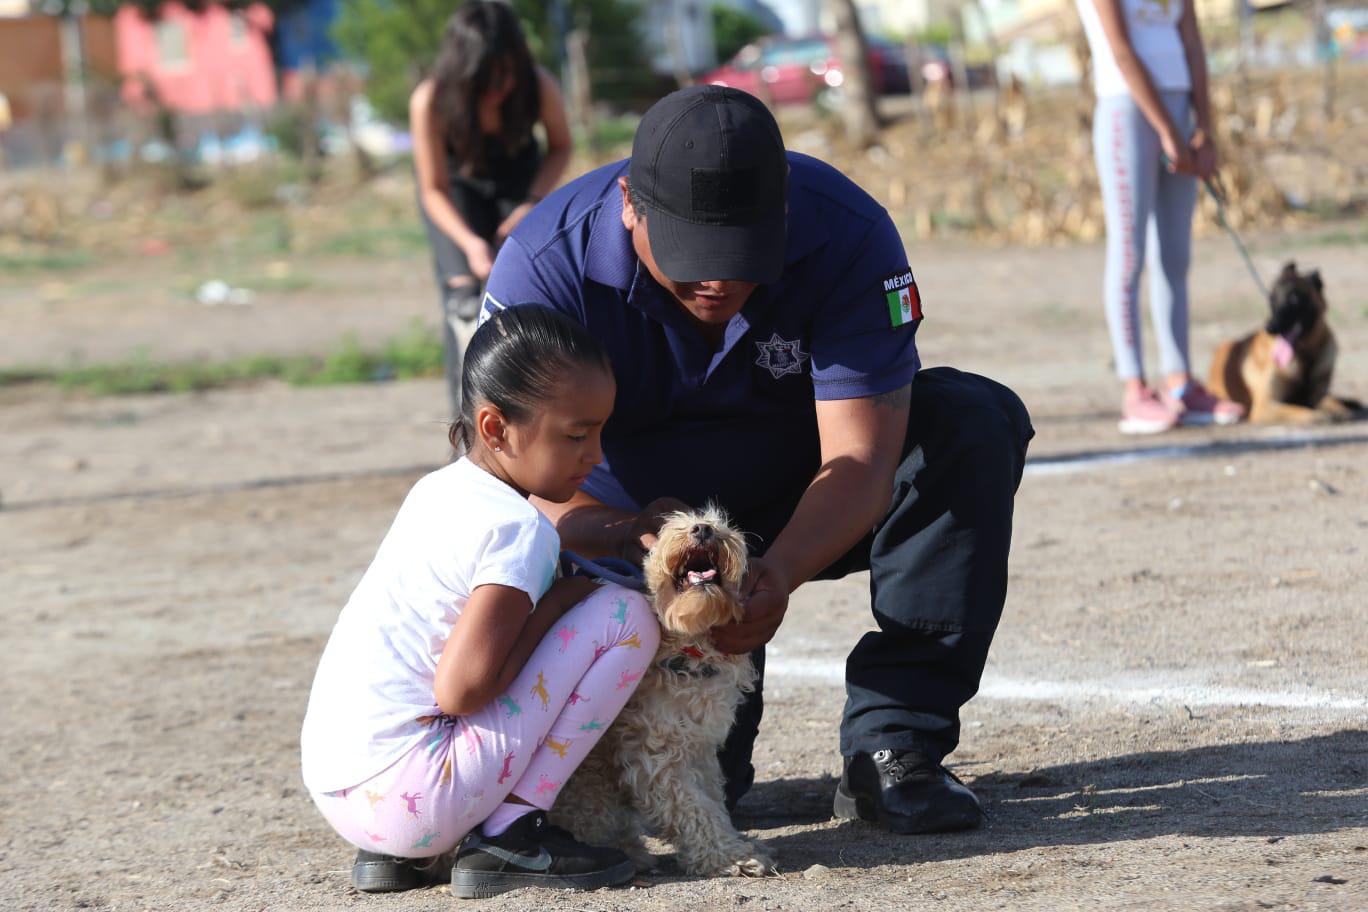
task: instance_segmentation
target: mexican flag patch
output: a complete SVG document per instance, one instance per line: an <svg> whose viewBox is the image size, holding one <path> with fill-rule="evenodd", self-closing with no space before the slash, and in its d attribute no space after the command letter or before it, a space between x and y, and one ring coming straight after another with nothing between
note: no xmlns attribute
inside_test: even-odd
<svg viewBox="0 0 1368 912"><path fill-rule="evenodd" d="M884 279L882 285L892 327L897 327L909 324L922 318L921 302L916 284L911 271L895 273Z"/></svg>

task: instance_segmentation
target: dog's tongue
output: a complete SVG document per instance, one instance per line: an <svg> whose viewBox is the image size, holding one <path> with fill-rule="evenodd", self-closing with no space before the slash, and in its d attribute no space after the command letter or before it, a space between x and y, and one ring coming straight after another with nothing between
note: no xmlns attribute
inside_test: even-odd
<svg viewBox="0 0 1368 912"><path fill-rule="evenodd" d="M690 585L700 585L704 583L709 582L715 578L717 573L716 569L710 569L705 571L688 571L687 575L687 579Z"/></svg>
<svg viewBox="0 0 1368 912"><path fill-rule="evenodd" d="M1284 335L1278 335L1274 341L1272 354L1275 362L1280 369L1285 369L1292 361L1294 354L1294 348L1291 342Z"/></svg>

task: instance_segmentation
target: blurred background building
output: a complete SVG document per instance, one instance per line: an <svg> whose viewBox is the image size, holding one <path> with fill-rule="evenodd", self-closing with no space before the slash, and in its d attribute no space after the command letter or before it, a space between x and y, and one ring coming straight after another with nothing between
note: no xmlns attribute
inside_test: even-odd
<svg viewBox="0 0 1368 912"><path fill-rule="evenodd" d="M285 148L327 153L364 142L371 156L406 152L405 106L408 93L434 53L453 3L392 3L376 0L0 0L0 155L7 168L86 161L244 161ZM701 80L736 85L778 104L842 105L847 75L836 49L836 1L811 0L509 0L524 19L535 54L564 80L572 106L593 107L575 116L580 139L611 140L613 118L641 109L676 85ZM919 96L931 84L972 92L1014 82L1037 89L1079 85L1088 64L1073 0L856 0L875 93ZM1368 0L1197 0L1214 74L1245 68L1324 67L1368 57Z"/></svg>

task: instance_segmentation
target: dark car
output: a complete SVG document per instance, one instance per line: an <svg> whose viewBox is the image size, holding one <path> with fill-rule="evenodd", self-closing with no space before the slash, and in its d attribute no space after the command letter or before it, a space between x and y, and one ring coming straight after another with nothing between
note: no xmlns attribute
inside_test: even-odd
<svg viewBox="0 0 1368 912"><path fill-rule="evenodd" d="M769 38L745 47L726 64L702 76L701 82L737 88L777 104L810 103L824 94L840 91L844 78L833 38L826 36L814 36L805 38ZM875 89L879 94L907 94L910 90L911 82L905 58L899 46L876 39L870 39L868 62Z"/></svg>

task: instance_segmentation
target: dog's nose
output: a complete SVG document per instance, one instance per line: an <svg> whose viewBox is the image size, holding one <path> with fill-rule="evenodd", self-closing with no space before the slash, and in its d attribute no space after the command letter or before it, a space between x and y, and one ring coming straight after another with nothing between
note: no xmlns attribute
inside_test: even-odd
<svg viewBox="0 0 1368 912"><path fill-rule="evenodd" d="M705 542L713 536L714 533L711 525L699 523L694 525L691 529L691 537L696 541L700 543Z"/></svg>

